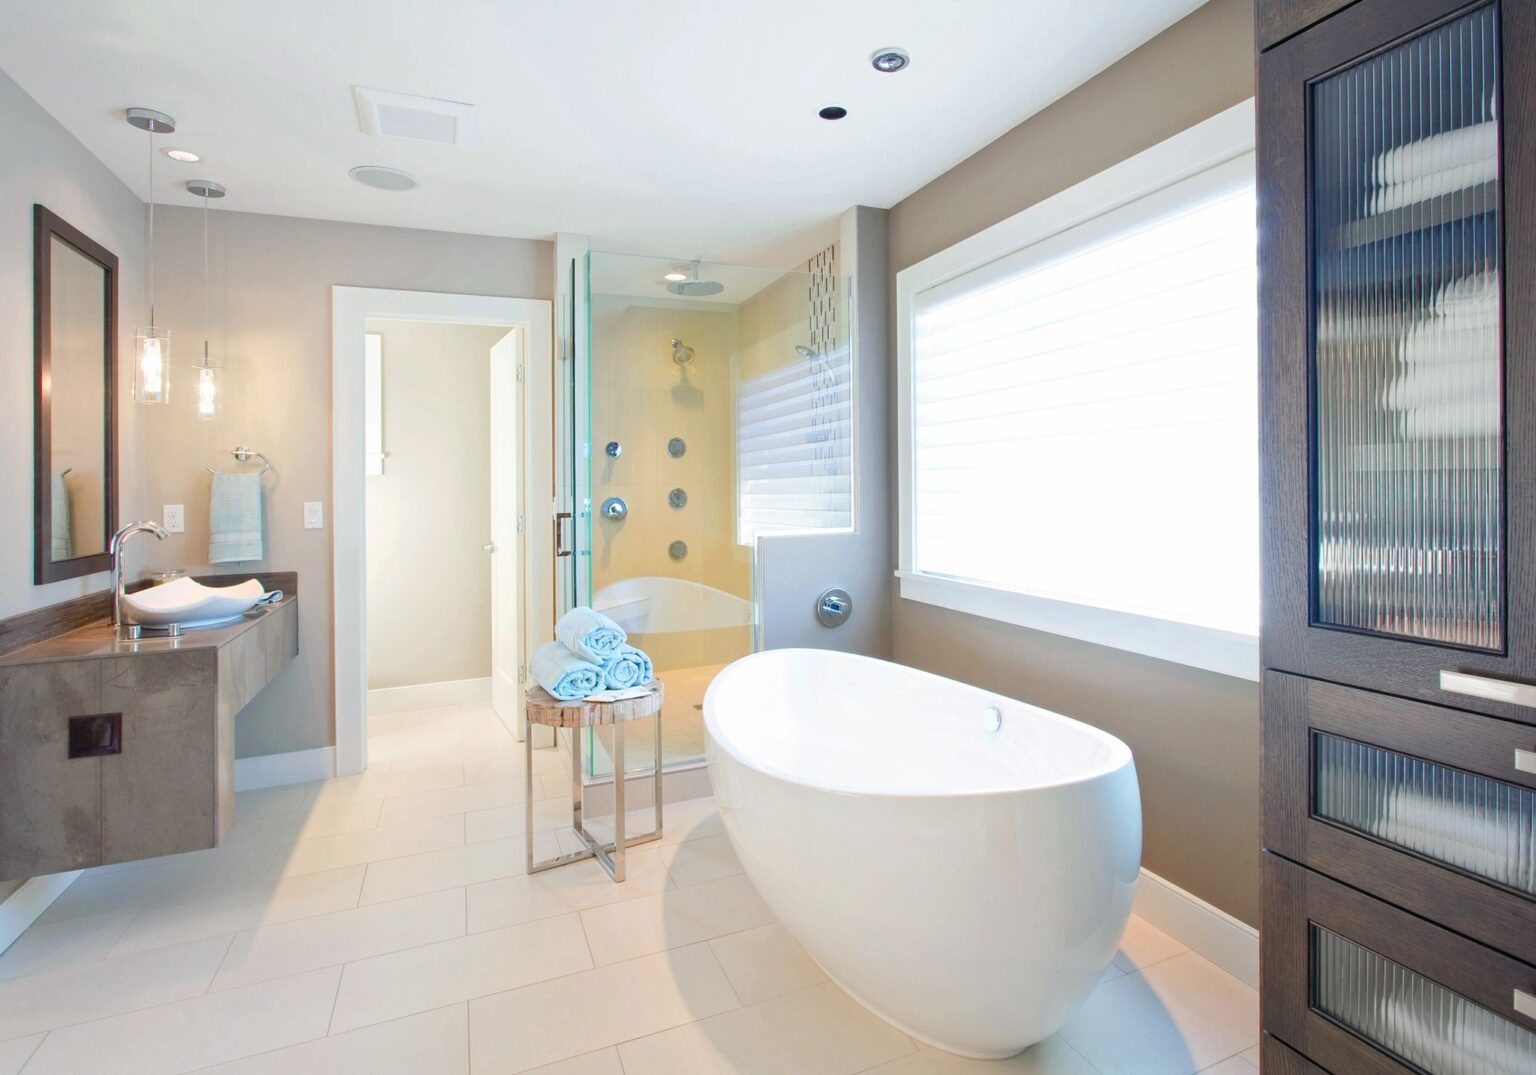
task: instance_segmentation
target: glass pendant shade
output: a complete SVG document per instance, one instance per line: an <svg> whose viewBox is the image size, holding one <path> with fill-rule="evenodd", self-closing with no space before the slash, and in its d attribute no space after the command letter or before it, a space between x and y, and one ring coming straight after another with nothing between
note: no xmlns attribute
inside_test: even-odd
<svg viewBox="0 0 1536 1075"><path fill-rule="evenodd" d="M135 349L132 397L138 404L168 404L170 400L171 372L171 353L169 332L164 329L151 326L137 329L135 335Z"/></svg>
<svg viewBox="0 0 1536 1075"><path fill-rule="evenodd" d="M197 366L196 405L198 419L208 421L217 420L222 406L223 385L219 369L206 363Z"/></svg>

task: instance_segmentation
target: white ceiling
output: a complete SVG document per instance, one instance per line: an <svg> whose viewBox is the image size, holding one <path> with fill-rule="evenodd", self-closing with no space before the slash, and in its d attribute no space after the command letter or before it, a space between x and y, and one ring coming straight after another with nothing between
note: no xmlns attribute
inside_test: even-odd
<svg viewBox="0 0 1536 1075"><path fill-rule="evenodd" d="M157 161L156 199L195 205L181 181L205 176L227 184L228 209L508 236L546 237L558 231L590 235L596 248L740 261L798 259L826 235L828 221L850 204L891 205L1197 7L1198 0L714 0L0 0L0 66L141 196L147 195L145 135L125 125L122 109L140 105L170 112L180 124L170 141L203 154L203 164ZM464 148L381 139L360 134L351 89L355 84L475 104L472 143ZM364 162L402 167L422 179L419 190L403 194L368 190L347 177L348 169ZM907 72L882 76L868 67L868 54L888 44L905 47L914 59ZM828 103L847 107L849 118L830 123L815 116Z"/></svg>

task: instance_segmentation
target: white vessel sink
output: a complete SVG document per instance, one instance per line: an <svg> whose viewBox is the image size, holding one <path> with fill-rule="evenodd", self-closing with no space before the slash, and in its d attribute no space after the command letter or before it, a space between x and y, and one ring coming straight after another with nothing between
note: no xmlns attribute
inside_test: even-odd
<svg viewBox="0 0 1536 1075"><path fill-rule="evenodd" d="M218 625L238 619L261 599L266 590L255 578L233 586L214 587L206 586L189 578L181 578L166 584L123 595L123 601L127 620L145 627L169 627L174 625L183 629Z"/></svg>

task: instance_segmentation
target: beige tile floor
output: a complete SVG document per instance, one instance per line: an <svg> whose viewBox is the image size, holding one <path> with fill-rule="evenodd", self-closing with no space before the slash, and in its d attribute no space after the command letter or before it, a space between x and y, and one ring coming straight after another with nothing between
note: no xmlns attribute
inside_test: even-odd
<svg viewBox="0 0 1536 1075"><path fill-rule="evenodd" d="M540 752L531 789L522 776L520 748L485 707L458 707L373 718L368 774L316 784L243 793L228 845L215 850L89 871L0 958L0 1075L186 1072L544 1073L548 1075L835 1075L870 1071L888 1075L1241 1075L1257 1071L1257 998L1254 991L1137 918L1095 991L1060 1033L1013 1060L983 1064L927 1049L869 1014L832 985L775 920L740 870L709 799L670 806L665 840L631 852L630 879L616 886L590 861L529 877L525 873L521 805L531 790L538 810L538 853L571 846L561 831L568 785L561 754Z"/></svg>

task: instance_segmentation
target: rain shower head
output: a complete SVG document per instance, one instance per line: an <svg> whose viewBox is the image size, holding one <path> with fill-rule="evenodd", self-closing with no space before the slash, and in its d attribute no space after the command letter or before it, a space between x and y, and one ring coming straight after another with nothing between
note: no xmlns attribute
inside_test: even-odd
<svg viewBox="0 0 1536 1075"><path fill-rule="evenodd" d="M715 281L704 280L699 277L699 261L695 260L689 265L689 274L686 279L670 282L666 286L667 290L676 295L687 297L699 297L715 295L725 290L723 284Z"/></svg>
<svg viewBox="0 0 1536 1075"><path fill-rule="evenodd" d="M673 349L672 357L675 364L681 367L690 364L695 356L694 349L685 344L678 338L673 338L671 342Z"/></svg>

